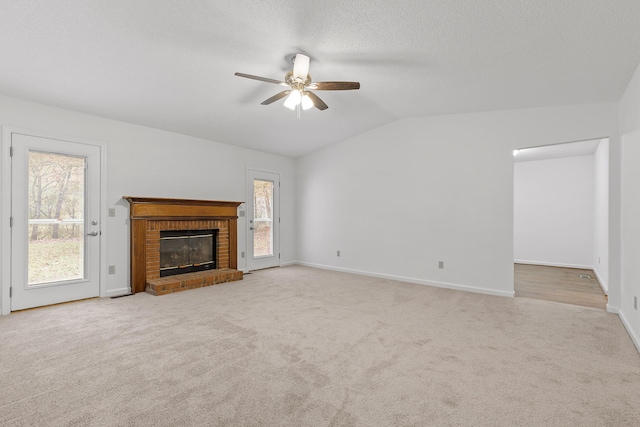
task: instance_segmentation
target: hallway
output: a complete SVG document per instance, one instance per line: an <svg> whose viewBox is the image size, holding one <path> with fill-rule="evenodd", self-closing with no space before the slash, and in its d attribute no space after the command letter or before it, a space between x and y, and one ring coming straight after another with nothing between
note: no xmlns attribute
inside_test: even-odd
<svg viewBox="0 0 640 427"><path fill-rule="evenodd" d="M543 266L539 265L519 264L515 263L514 268L514 280L515 296L597 308L606 309L607 300L592 270Z"/></svg>

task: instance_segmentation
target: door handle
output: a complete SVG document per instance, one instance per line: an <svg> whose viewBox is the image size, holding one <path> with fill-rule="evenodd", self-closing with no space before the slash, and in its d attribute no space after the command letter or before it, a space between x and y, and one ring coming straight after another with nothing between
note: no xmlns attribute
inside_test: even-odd
<svg viewBox="0 0 640 427"><path fill-rule="evenodd" d="M96 231L92 231L94 232L87 233L87 236L98 236L99 233Z"/></svg>
<svg viewBox="0 0 640 427"><path fill-rule="evenodd" d="M254 229L254 227L249 227L249 229L253 231Z"/></svg>

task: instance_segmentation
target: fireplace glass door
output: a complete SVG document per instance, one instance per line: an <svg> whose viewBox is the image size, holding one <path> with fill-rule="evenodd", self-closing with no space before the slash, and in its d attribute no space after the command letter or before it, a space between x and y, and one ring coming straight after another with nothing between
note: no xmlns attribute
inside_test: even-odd
<svg viewBox="0 0 640 427"><path fill-rule="evenodd" d="M161 231L160 242L160 275L161 277L198 271L208 270L216 268L216 242L217 230L185 230L175 231Z"/></svg>

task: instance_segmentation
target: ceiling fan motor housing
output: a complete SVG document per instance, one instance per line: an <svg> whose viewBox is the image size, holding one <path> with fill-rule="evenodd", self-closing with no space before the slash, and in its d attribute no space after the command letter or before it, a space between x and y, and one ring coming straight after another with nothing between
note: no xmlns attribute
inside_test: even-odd
<svg viewBox="0 0 640 427"><path fill-rule="evenodd" d="M289 71L286 75L285 78L285 82L294 88L299 85L303 87L307 86L311 83L312 79L310 74L307 74L306 78L304 81L300 78L294 76L293 71Z"/></svg>

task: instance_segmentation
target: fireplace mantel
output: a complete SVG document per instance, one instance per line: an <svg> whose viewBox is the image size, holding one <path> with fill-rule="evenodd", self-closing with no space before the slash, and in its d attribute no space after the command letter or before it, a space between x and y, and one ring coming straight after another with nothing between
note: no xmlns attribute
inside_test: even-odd
<svg viewBox="0 0 640 427"><path fill-rule="evenodd" d="M218 264L222 270L235 270L237 266L237 207L243 202L178 199L123 196L130 204L131 260L131 289L133 293L145 291L149 281L159 278L159 242L158 237L161 230L170 230L191 228L220 228L220 247Z"/></svg>
<svg viewBox="0 0 640 427"><path fill-rule="evenodd" d="M208 219L211 218L232 218L237 219L237 207L243 202L218 201L179 199L137 197L125 196L124 198L130 203L131 207L130 215L131 219L153 219L186 218Z"/></svg>

